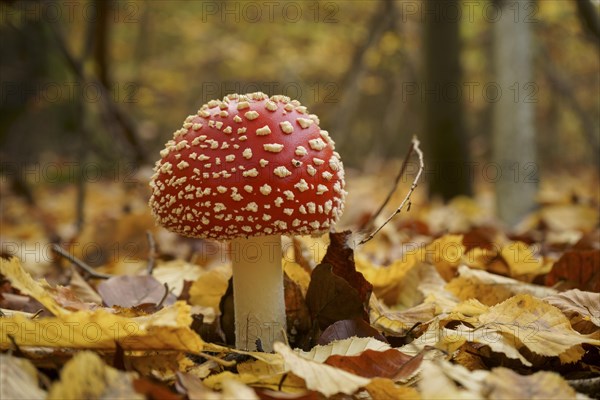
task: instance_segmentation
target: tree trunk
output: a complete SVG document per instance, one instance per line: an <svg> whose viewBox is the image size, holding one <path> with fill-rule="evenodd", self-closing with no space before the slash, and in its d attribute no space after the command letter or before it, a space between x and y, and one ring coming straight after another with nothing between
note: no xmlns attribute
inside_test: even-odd
<svg viewBox="0 0 600 400"><path fill-rule="evenodd" d="M448 200L456 196L472 194L472 188L467 137L464 127L462 97L463 88L460 61L460 47L459 28L460 18L449 18L453 11L461 8L459 0L425 0L425 23L424 42L425 76L420 88L421 99L425 104L424 116L426 169L429 186L429 197L440 197L444 200Z"/></svg>
<svg viewBox="0 0 600 400"><path fill-rule="evenodd" d="M493 133L494 171L488 170L490 176L486 177L496 183L496 200L499 217L509 226L514 226L529 212L533 209L537 190L537 171L534 118L535 87L532 74L532 51L531 24L526 18L533 5L530 0L496 0L495 3L501 12L501 17L493 22L494 42L494 62L495 82L502 91L494 105L493 120Z"/></svg>

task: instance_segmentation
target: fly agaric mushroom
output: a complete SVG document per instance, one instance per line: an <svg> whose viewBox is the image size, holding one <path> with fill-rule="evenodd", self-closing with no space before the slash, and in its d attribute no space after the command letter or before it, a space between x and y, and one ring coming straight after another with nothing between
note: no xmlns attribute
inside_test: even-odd
<svg viewBox="0 0 600 400"><path fill-rule="evenodd" d="M283 285L281 235L318 235L330 229L339 219L344 207L344 168L328 132L319 128L319 120L297 101L285 96L271 96L258 92L245 95L230 94L221 101L213 100L202 106L195 115L188 116L183 125L166 144L151 180L152 195L149 204L158 223L167 229L185 236L231 241L234 299L236 348L254 350L256 339L260 339L264 351L272 351L273 343L284 339L286 320Z"/></svg>

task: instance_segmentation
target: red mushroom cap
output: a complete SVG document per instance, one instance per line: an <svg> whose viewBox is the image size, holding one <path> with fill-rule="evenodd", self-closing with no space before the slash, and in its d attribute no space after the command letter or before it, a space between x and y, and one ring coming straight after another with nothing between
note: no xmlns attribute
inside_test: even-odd
<svg viewBox="0 0 600 400"><path fill-rule="evenodd" d="M320 129L318 116L308 113L300 103L285 96L269 96L259 92L245 95L231 94L222 100L213 100L202 106L196 115L189 115L182 126L166 144L151 180L152 195L149 204L158 223L171 231L187 236L227 240L240 237L280 234L317 234L327 230L336 223L343 210L345 194L344 170L339 155L334 150L334 143L326 131Z"/></svg>

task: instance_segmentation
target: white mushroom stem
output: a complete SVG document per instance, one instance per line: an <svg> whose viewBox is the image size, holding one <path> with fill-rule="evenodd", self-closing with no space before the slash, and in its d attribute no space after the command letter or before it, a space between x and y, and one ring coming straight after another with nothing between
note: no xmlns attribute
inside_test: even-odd
<svg viewBox="0 0 600 400"><path fill-rule="evenodd" d="M251 351L256 350L256 339L260 339L262 348L265 352L272 352L274 341L284 341L286 322L282 261L281 239L280 235L233 239L231 243L231 251L233 278L236 348Z"/></svg>

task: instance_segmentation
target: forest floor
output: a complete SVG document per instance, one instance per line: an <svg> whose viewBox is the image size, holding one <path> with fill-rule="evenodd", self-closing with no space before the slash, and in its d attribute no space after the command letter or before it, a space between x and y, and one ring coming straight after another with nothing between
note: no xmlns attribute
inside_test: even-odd
<svg viewBox="0 0 600 400"><path fill-rule="evenodd" d="M277 343L274 353L236 351L231 342L233 313L227 289L231 274L226 245L179 237L155 226L147 206L149 171L141 170L128 183L120 180L89 182L82 197L74 184L49 185L40 183L33 185L34 205L13 193L5 181L1 182L0 341L0 398L62 398L285 399L354 398L358 399L451 398L584 398L600 394L600 249L598 177L591 173L556 175L541 180L537 208L517 227L508 231L494 216L492 186L479 185L475 198L457 198L447 204L426 201L423 187L418 187L407 207L366 244L358 242L400 204L411 182L402 182L382 216L370 220L392 186L397 165L389 166L383 174L348 173L348 203L337 233L317 238L305 237L283 238L288 343ZM312 280L318 270L321 281Z"/></svg>

